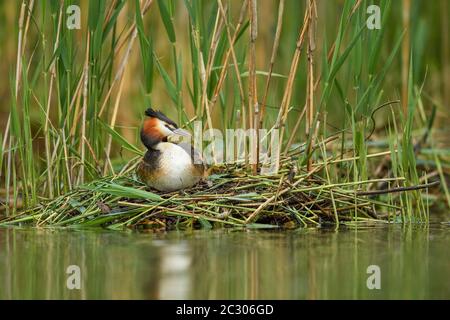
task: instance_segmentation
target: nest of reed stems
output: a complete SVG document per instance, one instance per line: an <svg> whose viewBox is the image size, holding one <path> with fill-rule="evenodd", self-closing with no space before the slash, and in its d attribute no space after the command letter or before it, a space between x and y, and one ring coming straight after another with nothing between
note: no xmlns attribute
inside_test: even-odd
<svg viewBox="0 0 450 320"><path fill-rule="evenodd" d="M264 228L292 228L343 223L349 225L357 223L388 222L401 215L401 207L390 196L389 201L380 201L375 195L412 191L429 186L404 187L379 191L359 191L365 186L382 182L386 183L401 184L403 179L391 178L354 182L330 183L323 178L323 173L329 164L321 163L313 165L309 172L302 170L298 172L288 158L281 159L280 169L277 175L270 176L252 175L241 165L225 165L214 168L214 172L193 188L169 193L162 193L151 190L138 181L135 170L140 158L136 158L124 167L119 174L91 182L54 199L46 201L19 214L0 221L1 225L31 225L39 227L101 227L111 229L151 229L160 231L177 229L227 227Z"/></svg>

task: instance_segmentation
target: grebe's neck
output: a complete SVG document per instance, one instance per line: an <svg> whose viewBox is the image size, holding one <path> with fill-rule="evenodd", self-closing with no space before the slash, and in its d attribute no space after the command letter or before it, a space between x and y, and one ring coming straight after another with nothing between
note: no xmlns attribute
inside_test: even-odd
<svg viewBox="0 0 450 320"><path fill-rule="evenodd" d="M157 122L156 124L157 119L154 119L150 118L146 120L145 120L144 124L141 130L140 135L141 140L145 147L150 150L154 150L157 149L158 144L162 142L167 142L167 137L162 134L157 128Z"/></svg>
<svg viewBox="0 0 450 320"><path fill-rule="evenodd" d="M145 147L150 150L155 150L158 148L158 144L162 142L167 142L167 137L163 137L155 135L146 134L143 129L142 131L141 129L141 140Z"/></svg>

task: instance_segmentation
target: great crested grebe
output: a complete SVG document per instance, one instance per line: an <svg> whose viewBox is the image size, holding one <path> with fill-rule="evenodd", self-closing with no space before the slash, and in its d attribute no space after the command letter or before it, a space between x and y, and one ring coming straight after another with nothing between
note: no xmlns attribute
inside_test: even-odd
<svg viewBox="0 0 450 320"><path fill-rule="evenodd" d="M142 182L155 189L161 191L174 191L190 187L199 182L204 175L205 167L201 160L199 164L194 163L194 158L195 150L189 143L177 143L168 142L168 137L172 135L187 136L191 136L188 132L179 128L176 123L167 117L161 112L148 108L145 112L146 117L140 135L142 142L148 150L137 169L137 173Z"/></svg>

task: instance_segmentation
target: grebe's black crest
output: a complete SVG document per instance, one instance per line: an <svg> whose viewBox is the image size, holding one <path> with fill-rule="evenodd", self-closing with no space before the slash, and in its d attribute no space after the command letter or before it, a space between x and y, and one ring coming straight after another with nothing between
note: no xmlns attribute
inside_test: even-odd
<svg viewBox="0 0 450 320"><path fill-rule="evenodd" d="M145 114L146 116L151 117L157 118L175 127L176 128L178 128L178 125L173 121L169 118L163 113L159 111L153 110L152 108L148 108L147 110L146 108Z"/></svg>

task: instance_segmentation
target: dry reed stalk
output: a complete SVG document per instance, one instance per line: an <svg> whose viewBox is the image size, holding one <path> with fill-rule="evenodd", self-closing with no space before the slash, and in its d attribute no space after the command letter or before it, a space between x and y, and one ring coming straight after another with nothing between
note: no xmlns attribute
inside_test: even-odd
<svg viewBox="0 0 450 320"><path fill-rule="evenodd" d="M257 0L250 0L248 3L249 14L250 24L250 51L248 59L249 77L249 95L248 99L249 121L249 128L256 129L256 144L254 143L250 146L252 149L250 153L251 155L256 156L256 161L252 158L252 171L256 176L259 160L257 152L259 143L258 126L258 121L256 117L258 106L257 91L256 68L256 52L257 26Z"/></svg>
<svg viewBox="0 0 450 320"><path fill-rule="evenodd" d="M81 90L83 86L84 76L83 78L84 72L78 82L77 86L70 104L70 108L72 108L76 101L80 98ZM104 102L101 107L99 113L99 117L101 116L112 92L113 87L115 82L120 78L120 72L118 72L115 77L104 99ZM74 135L81 116L82 116L82 112L79 112L79 103L76 104L75 116L76 122L74 120L70 131L70 135L72 136ZM134 30L136 29L135 23L134 21L132 25L129 29L123 39L122 45L120 45L116 48L115 53L116 54L119 52L123 44L127 41L129 37L133 35ZM154 0L147 0L142 10L142 16L144 16L147 12ZM106 24L110 18L111 20L111 15L107 15L107 20L104 21ZM124 61L122 61L120 65L124 65Z"/></svg>
<svg viewBox="0 0 450 320"><path fill-rule="evenodd" d="M112 129L114 129L116 122L120 103L120 99L121 99L124 81L125 77L122 75L119 86L119 89L117 94L115 103L112 117L111 118L110 124L109 124ZM110 170L114 175L114 171L112 165L111 166L110 156L112 144L112 136L110 135L108 139L105 155L107 161L105 161L103 173L105 176L107 173L107 169L108 165L110 166Z"/></svg>
<svg viewBox="0 0 450 320"><path fill-rule="evenodd" d="M134 29L127 48L116 75L106 97L105 96L104 102L98 116L101 116L114 86L114 84L120 77L119 90L117 94L112 116L110 123L110 127L114 129L116 122L120 103L120 99L122 94L124 79L125 69L129 60L136 37L137 39L138 30L136 26ZM110 159L110 155L112 143L112 136L109 136L105 155L107 160L104 165L103 172L104 176L107 172L108 165L110 165L110 169L113 170ZM144 8L149 7L152 1L153 0L149 0L145 3ZM143 17L144 12L142 8L141 10L142 14L140 15Z"/></svg>
<svg viewBox="0 0 450 320"><path fill-rule="evenodd" d="M47 104L46 109L44 129L45 141L45 148L46 160L48 164L47 168L51 168L52 159L50 154L51 144L49 131L50 119L50 110L52 98L53 86L54 81L56 77L56 59L54 59L50 66L50 83L47 98ZM53 50L54 55L59 46L59 41L61 29L63 8L62 5L59 12L57 31L56 38ZM47 170L47 179L49 194L50 197L53 197L54 193L53 186L53 175L51 170Z"/></svg>
<svg viewBox="0 0 450 320"><path fill-rule="evenodd" d="M231 54L232 55L236 73L238 80L242 102L244 98L244 92L236 58L233 46L243 22L244 16L245 2L241 10L239 21L232 39L226 15L226 10L220 0L217 0L218 6L219 7L217 19L221 16L221 20L226 30L228 40L230 44L230 47L225 55L223 66L221 73L212 97L210 101L208 99L206 90L207 86L207 79L208 75L205 69L204 61L202 52L199 53L200 77L202 81L202 103L201 114L206 109L207 124L212 130L213 127L211 115L211 111L214 107L225 79L227 68L228 60ZM211 61L209 69L211 73L212 62L214 57L210 53L210 58L208 62ZM212 145L212 150L214 163L216 163L214 145ZM219 34L217 34L217 40L212 42L211 46L214 48L218 46L213 43L218 42ZM217 31L217 20L213 35L213 39L215 39ZM212 51L215 55L215 50Z"/></svg>
<svg viewBox="0 0 450 320"><path fill-rule="evenodd" d="M65 131L64 129L61 130L61 134L63 141L63 150L65 159L67 159L68 160L64 161L66 167L67 179L69 191L73 190L72 189L72 183L71 172L69 162L69 155L67 147Z"/></svg>
<svg viewBox="0 0 450 320"><path fill-rule="evenodd" d="M243 23L247 6L247 1L249 0L244 0L240 13L238 22L235 28L233 36L231 36L230 26L229 26L221 0L217 0L219 7L221 13L224 20L227 34L227 38L230 46L227 51L225 55L224 59L222 63L223 67L221 72L210 103L211 109L214 108L216 102L221 90L225 79L227 74L227 69L229 58L231 57L233 61L233 65L237 80L242 106L241 104L242 116L242 128L245 129L246 127L246 109L244 105L245 97L242 81L240 73L234 48L234 44L236 40Z"/></svg>
<svg viewBox="0 0 450 320"><path fill-rule="evenodd" d="M107 25L111 18L115 8L118 0L112 0L112 1L109 6L105 15L104 21L102 27L104 29L105 29Z"/></svg>
<svg viewBox="0 0 450 320"><path fill-rule="evenodd" d="M223 9L225 13L222 15L219 9L217 12L216 19L212 38L211 45L210 44L208 58L206 66L206 72L207 78L208 80L211 76L213 65L215 59L220 38L223 30L225 26L226 14L226 13L228 9L226 5Z"/></svg>
<svg viewBox="0 0 450 320"><path fill-rule="evenodd" d="M22 60L20 54L22 51L22 47L23 35L22 37L23 29L23 25L25 10L25 1L23 1L21 7L18 26L19 27L18 38L18 44L16 66L15 93L16 105L18 98L18 91L20 79L21 69ZM8 142L8 138L10 130L11 121L11 117L9 114L5 128L3 140L2 145L2 150L6 150L6 146ZM10 174L6 174L6 194L5 201L7 205L7 215L9 214L10 200ZM11 173L12 157L12 142L10 137L9 141L8 154L6 163L7 171ZM0 172L0 178L2 173Z"/></svg>
<svg viewBox="0 0 450 320"><path fill-rule="evenodd" d="M32 15L32 13L34 6L35 1L34 0L30 0L29 5L28 3L27 18L25 23L25 27L23 37L23 43L21 55L24 56L26 46L27 42L27 35L29 28L30 22Z"/></svg>
<svg viewBox="0 0 450 320"><path fill-rule="evenodd" d="M84 79L84 70L85 72L84 68L83 71L82 75L81 75L69 106L69 109L72 109L75 104L75 106L74 117L75 121L73 121L69 134L72 138L75 135L76 129L78 126L80 118L82 114L79 109L80 109L80 102L81 98Z"/></svg>
<svg viewBox="0 0 450 320"><path fill-rule="evenodd" d="M350 20L353 15L357 10L361 4L362 2L362 0L358 0L354 5L352 8L350 13L348 17L348 21Z"/></svg>
<svg viewBox="0 0 450 320"><path fill-rule="evenodd" d="M212 130L214 129L211 116L207 94L207 80L206 71L204 63L204 60L202 52L200 52L199 57L200 75L202 86L202 94L201 101L202 109L207 109L206 110L207 122L208 127ZM212 146L212 155L214 163L215 165L217 162L215 155L215 147L213 143ZM201 114L203 114L203 110L202 110Z"/></svg>
<svg viewBox="0 0 450 320"><path fill-rule="evenodd" d="M211 105L207 93L207 87L209 79L211 75L212 65L215 58L217 48L222 28L225 26L226 17L225 12L222 16L219 9L217 13L211 42L209 49L209 54L207 63L205 68L204 58L202 53L200 50L199 58L200 72L202 85L201 108L201 115L206 110L207 123L206 124L211 130L212 137L214 140L214 128L212 120L211 111ZM211 148L214 164L217 164L217 161L215 153L215 147L213 143ZM227 10L222 7L223 11Z"/></svg>
<svg viewBox="0 0 450 320"><path fill-rule="evenodd" d="M16 73L15 90L16 100L18 96L18 91L21 77L22 57L21 55L23 50L22 47L24 39L23 36L23 32L24 20L26 4L23 0L21 7L19 19L19 24L18 41L17 56Z"/></svg>
<svg viewBox="0 0 450 320"><path fill-rule="evenodd" d="M268 75L266 81L263 99L262 101L260 115L260 126L261 128L265 112L267 99L271 80L276 57L278 50L280 38L283 22L283 16L284 10L285 0L281 0L279 4L278 10L278 14L277 23L275 34L272 50L269 67Z"/></svg>
<svg viewBox="0 0 450 320"><path fill-rule="evenodd" d="M244 131L247 127L247 114L245 104L245 98L242 80L241 77L235 52L234 48L234 44L236 40L242 25L247 7L248 2L245 0L241 8L239 18L233 37L231 37L230 27L226 18L224 9L222 4L220 0L218 0L219 8L225 22L225 26L227 34L227 38L230 46L226 53L225 58L223 64L223 68L220 75L219 80L216 86L211 102L212 108L216 102L224 82L225 77L227 73L227 68L229 57L231 56L233 61L233 65L235 73L238 83L239 92L241 100L241 105L242 115L238 109L238 114L236 116L236 120L240 119L241 127ZM248 157L245 153L245 162L246 168L248 165ZM239 125L237 121L235 127L238 129ZM246 154L247 152L247 148L244 149ZM236 151L235 153L234 159L236 159Z"/></svg>
<svg viewBox="0 0 450 320"><path fill-rule="evenodd" d="M300 29L298 39L296 43L296 47L293 58L291 64L287 82L277 119L273 129L281 129L278 145L282 145L282 138L284 134L284 125L287 118L288 111L292 93L295 76L297 72L297 69L306 33L308 29L309 19L310 10L305 10L305 13L302 26ZM279 168L279 157L277 157L277 163L276 167ZM271 151L269 146L269 148L269 154Z"/></svg>
<svg viewBox="0 0 450 320"><path fill-rule="evenodd" d="M297 120L292 131L292 133L288 140L283 155L287 155L288 151L293 142L295 138L295 135L299 128L302 120L305 115L306 111L308 105L306 101L303 107L301 114ZM327 54L327 61L330 62L333 56L334 50L335 50L336 42L334 42L329 50ZM349 16L348 19L350 19L359 7L363 1L359 0L358 0L353 7ZM320 83L322 74L319 74L315 82L314 87L314 93L317 89ZM317 11L317 7L316 5L316 9Z"/></svg>
<svg viewBox="0 0 450 320"><path fill-rule="evenodd" d="M86 130L87 108L88 91L89 71L89 61L90 35L88 32L87 39L85 61L83 75L84 80L82 94L83 99L82 112L82 129L81 127L82 140L80 144L81 152L81 167L79 172L79 176L78 183L79 184L83 183L84 179L85 155L85 141L87 140L86 135Z"/></svg>
<svg viewBox="0 0 450 320"><path fill-rule="evenodd" d="M295 138L295 135L299 128L304 116L305 116L307 108L307 104L305 102L305 104L300 115L297 120L292 131L292 133L289 138L288 140L283 154L286 156Z"/></svg>
<svg viewBox="0 0 450 320"><path fill-rule="evenodd" d="M312 149L312 144L314 143L312 135L314 128L314 123L313 125L314 117L314 53L316 45L315 44L315 25L316 23L315 0L308 0L309 19L308 24L308 38L307 61L308 68L307 77L307 83L308 81L306 100L307 100L306 123L306 131L307 137L312 137L308 144L307 155L308 159L307 164L307 171L311 171L312 161L311 153Z"/></svg>
<svg viewBox="0 0 450 320"><path fill-rule="evenodd" d="M134 20L133 22L129 29L126 31L122 41L117 45L114 51L114 55L117 55L126 43L129 37L133 34L134 30L136 27L136 23ZM142 9L142 16L144 16L150 8L153 2L153 0L147 0L145 4ZM141 4L142 2L144 0L141 0Z"/></svg>
<svg viewBox="0 0 450 320"><path fill-rule="evenodd" d="M130 33L124 39L124 41L130 37L126 51L123 57L118 70L104 99L104 101L100 109L98 116L101 117L105 111L106 105L111 95L113 89L116 82L122 79L124 73L125 67L127 64L138 32L135 21L130 28ZM143 17L150 7L150 6L154 0L146 0L145 4L141 10L142 14L140 15Z"/></svg>
<svg viewBox="0 0 450 320"><path fill-rule="evenodd" d="M258 114L259 120L258 118L257 135L257 148L256 152L257 156L257 163L259 163L260 144L260 140L259 129L263 127L263 124L266 106L269 89L276 57L278 50L281 32L283 21L283 16L285 0L281 0L279 4L278 10L277 23L275 35L272 50L269 66L268 76L267 76L261 108L258 108Z"/></svg>

